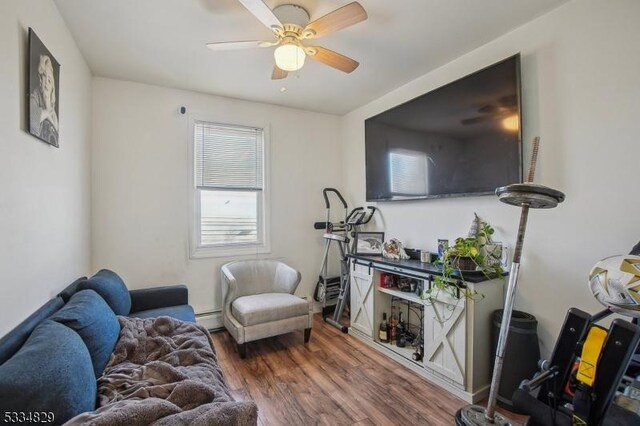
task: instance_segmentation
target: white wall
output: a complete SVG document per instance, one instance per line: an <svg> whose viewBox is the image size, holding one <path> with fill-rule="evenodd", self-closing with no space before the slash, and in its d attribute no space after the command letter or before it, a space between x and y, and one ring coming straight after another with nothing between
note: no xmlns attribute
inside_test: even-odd
<svg viewBox="0 0 640 426"><path fill-rule="evenodd" d="M93 83L94 103L92 185L93 189L92 262L94 269L105 267L118 271L130 288L146 287L164 283L185 282L190 288L190 301L197 313L221 310L220 265L240 257L190 259L188 249L189 164L188 157L190 140L188 115L181 116L177 109L184 104L190 113L219 122L234 124L270 123L271 253L259 257L282 258L302 272L303 280L296 294L311 295L319 267L322 245L322 232L313 230L313 222L324 219L324 207L321 196L322 187L339 185L341 178L339 117L264 104L243 101L110 79L96 78Z"/></svg>
<svg viewBox="0 0 640 426"><path fill-rule="evenodd" d="M89 156L91 127L91 74L67 28L52 1L34 0L0 1L0 250L0 269L2 276L2 295L0 299L0 336L7 332L77 277L90 271L90 191ZM26 111L27 36L28 27L32 27L61 65L59 118L60 122L59 149L43 143L27 133Z"/></svg>
<svg viewBox="0 0 640 426"><path fill-rule="evenodd" d="M346 115L342 123L342 138L349 167L345 168L346 193L352 201L363 202L365 193L364 119L518 52L522 54L522 85L525 152L528 164L530 142L536 134L542 138L536 181L567 192L566 202L553 210L531 212L524 250L516 307L534 314L538 319L543 354L549 354L567 309L573 305L594 313L602 307L591 297L586 276L595 262L608 255L627 253L640 238L640 223L637 216L640 200L634 192L638 180L640 89L640 24L640 2L633 0L600 1L582 0L571 2ZM498 202L496 196L378 204L381 214L378 226L386 231L388 237L397 237L408 246L435 250L437 238L453 238L467 233L474 211L497 227L499 238L514 246L519 210Z"/></svg>

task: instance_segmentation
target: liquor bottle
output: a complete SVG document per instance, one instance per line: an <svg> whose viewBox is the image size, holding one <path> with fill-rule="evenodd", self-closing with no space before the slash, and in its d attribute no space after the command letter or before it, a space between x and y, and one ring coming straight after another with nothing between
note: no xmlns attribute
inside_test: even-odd
<svg viewBox="0 0 640 426"><path fill-rule="evenodd" d="M396 326L396 333L398 338L404 334L406 330L406 327L403 319L402 318L402 311L400 311L398 315L398 323Z"/></svg>
<svg viewBox="0 0 640 426"><path fill-rule="evenodd" d="M379 328L379 338L380 342L385 343L389 343L388 334L388 328L387 317L386 313L383 313L383 318Z"/></svg>
<svg viewBox="0 0 640 426"><path fill-rule="evenodd" d="M391 315L389 321L389 332L388 334L389 342L393 344L395 342L397 335L397 320L395 314L395 307L391 306Z"/></svg>

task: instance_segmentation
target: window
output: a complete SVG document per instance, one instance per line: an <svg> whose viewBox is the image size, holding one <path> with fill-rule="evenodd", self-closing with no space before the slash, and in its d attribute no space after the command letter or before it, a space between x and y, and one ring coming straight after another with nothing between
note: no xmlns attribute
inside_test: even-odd
<svg viewBox="0 0 640 426"><path fill-rule="evenodd" d="M267 235L265 227L265 142L264 129L251 127L224 125L200 121L194 121L194 162L195 214L194 239L195 251L191 250L193 255L237 254L243 252L267 251Z"/></svg>

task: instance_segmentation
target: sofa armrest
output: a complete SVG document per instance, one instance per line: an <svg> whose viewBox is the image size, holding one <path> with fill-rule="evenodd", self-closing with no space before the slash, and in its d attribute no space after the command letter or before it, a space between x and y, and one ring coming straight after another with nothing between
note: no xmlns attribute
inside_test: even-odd
<svg viewBox="0 0 640 426"><path fill-rule="evenodd" d="M131 313L166 307L184 305L188 304L188 290L187 286L183 284L174 285L132 290L129 291L131 298Z"/></svg>

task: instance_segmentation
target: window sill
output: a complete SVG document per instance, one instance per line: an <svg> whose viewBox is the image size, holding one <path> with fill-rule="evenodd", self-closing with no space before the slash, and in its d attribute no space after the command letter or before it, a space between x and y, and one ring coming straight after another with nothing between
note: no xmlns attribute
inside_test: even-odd
<svg viewBox="0 0 640 426"><path fill-rule="evenodd" d="M257 246L244 246L240 247L236 246L210 247L202 247L190 250L190 259L217 258L231 257L238 256L247 256L259 254L268 254L271 252L269 247L261 245Z"/></svg>

